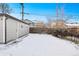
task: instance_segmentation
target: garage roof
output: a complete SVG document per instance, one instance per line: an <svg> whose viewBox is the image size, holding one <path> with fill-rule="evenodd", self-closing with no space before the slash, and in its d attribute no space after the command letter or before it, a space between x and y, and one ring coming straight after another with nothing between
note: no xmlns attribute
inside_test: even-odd
<svg viewBox="0 0 79 59"><path fill-rule="evenodd" d="M4 14L0 13L0 16L4 16L12 18L14 20L24 23L29 25L30 24L26 22L19 19L8 14Z"/></svg>

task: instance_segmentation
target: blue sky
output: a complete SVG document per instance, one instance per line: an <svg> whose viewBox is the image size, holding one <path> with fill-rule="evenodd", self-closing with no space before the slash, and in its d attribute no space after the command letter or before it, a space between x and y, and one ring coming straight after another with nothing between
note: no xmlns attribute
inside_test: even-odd
<svg viewBox="0 0 79 59"><path fill-rule="evenodd" d="M56 8L57 4L55 3L25 3L24 5L25 9L24 12L26 13L30 13L30 15L26 15L25 13L25 19L28 18L26 19L35 20L41 20L45 22L47 21L47 18L46 17L56 16ZM61 7L64 7L64 15L67 16L71 16L72 18L72 15L77 15L77 18L79 18L78 15L79 17L79 3L59 3L58 6L59 10ZM13 10L11 14L12 15L16 17L21 18L20 12L21 12L20 8L20 4L18 3L11 3L9 4L10 6ZM75 22L79 21L78 19L73 20L73 19L68 20L71 22L74 22L77 21ZM60 13L58 14L61 14L61 10Z"/></svg>

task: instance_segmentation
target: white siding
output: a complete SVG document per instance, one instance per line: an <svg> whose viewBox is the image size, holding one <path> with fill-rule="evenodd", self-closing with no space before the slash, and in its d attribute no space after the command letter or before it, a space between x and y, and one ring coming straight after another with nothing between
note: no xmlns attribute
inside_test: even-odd
<svg viewBox="0 0 79 59"><path fill-rule="evenodd" d="M20 37L25 35L29 33L29 25L26 24L22 22L15 20L11 18L10 17L6 19L6 17L5 16L1 17L0 15L0 43L5 43L5 40L7 42L15 40ZM5 20L6 20L6 21L5 22ZM6 25L5 26L5 24L6 24ZM5 35L6 35L6 36L5 37Z"/></svg>
<svg viewBox="0 0 79 59"><path fill-rule="evenodd" d="M3 19L0 15L0 43L4 42L3 41Z"/></svg>
<svg viewBox="0 0 79 59"><path fill-rule="evenodd" d="M29 25L26 24L12 19L10 18L6 20L6 38L7 36L6 41L11 41L23 36L29 33Z"/></svg>
<svg viewBox="0 0 79 59"><path fill-rule="evenodd" d="M24 36L25 35L29 33L29 26L28 25L21 22L18 22L18 34L17 32L18 37Z"/></svg>

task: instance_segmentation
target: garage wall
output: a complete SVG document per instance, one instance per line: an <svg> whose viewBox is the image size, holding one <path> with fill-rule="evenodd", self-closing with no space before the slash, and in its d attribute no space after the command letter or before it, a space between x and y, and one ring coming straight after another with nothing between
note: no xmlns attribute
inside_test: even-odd
<svg viewBox="0 0 79 59"><path fill-rule="evenodd" d="M10 41L16 40L16 39L25 35L29 33L29 25L26 24L20 21L14 20L14 18L12 18L4 16L0 16L0 43L6 43Z"/></svg>
<svg viewBox="0 0 79 59"><path fill-rule="evenodd" d="M3 19L1 15L0 17L0 43L4 42L3 41Z"/></svg>
<svg viewBox="0 0 79 59"><path fill-rule="evenodd" d="M8 42L13 40L17 40L16 39L25 35L29 33L29 25L26 24L12 19L10 18L9 17L6 21L6 41Z"/></svg>
<svg viewBox="0 0 79 59"><path fill-rule="evenodd" d="M24 36L25 35L29 33L29 26L28 25L21 22L18 22L18 34L17 32L18 37Z"/></svg>

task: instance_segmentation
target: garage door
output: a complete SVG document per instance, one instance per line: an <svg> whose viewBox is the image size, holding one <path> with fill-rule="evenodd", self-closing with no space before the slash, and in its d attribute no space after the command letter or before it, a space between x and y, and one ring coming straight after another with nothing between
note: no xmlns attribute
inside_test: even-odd
<svg viewBox="0 0 79 59"><path fill-rule="evenodd" d="M17 21L11 19L7 19L9 20L6 20L6 40L7 42L10 41L17 39Z"/></svg>

